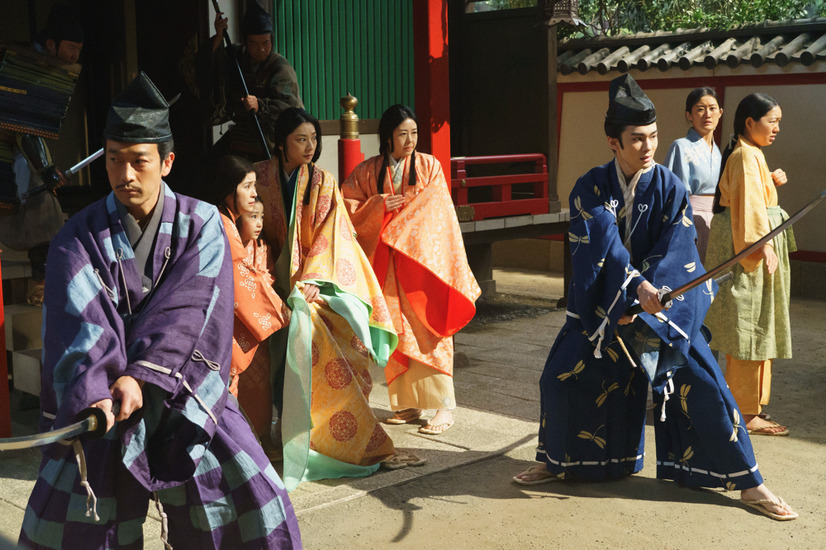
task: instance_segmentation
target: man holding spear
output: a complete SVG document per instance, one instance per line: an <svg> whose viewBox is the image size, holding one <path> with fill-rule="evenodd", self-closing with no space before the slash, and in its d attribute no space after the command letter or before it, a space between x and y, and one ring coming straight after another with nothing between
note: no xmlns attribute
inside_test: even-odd
<svg viewBox="0 0 826 550"><path fill-rule="evenodd" d="M291 107L304 108L299 92L296 74L288 59L273 51L273 25L271 17L255 2L251 3L241 23L242 45L232 44L227 34L228 21L219 10L217 1L213 0L216 34L202 45L196 59L196 67L201 95L202 108L213 125L223 124L231 120L236 124L215 144L215 154L234 153L254 162L270 159L273 143L272 132L277 118L284 109Z"/></svg>

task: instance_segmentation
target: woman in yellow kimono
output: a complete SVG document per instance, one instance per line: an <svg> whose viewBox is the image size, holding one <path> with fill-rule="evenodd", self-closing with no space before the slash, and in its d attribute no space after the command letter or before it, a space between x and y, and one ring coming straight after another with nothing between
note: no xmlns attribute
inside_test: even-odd
<svg viewBox="0 0 826 550"><path fill-rule="evenodd" d="M303 480L371 475L380 463L395 454L393 443L375 417L367 401L373 383L368 369L372 362L384 366L398 342L380 289L344 209L335 177L314 164L320 154L320 126L317 120L301 108L286 109L276 122L274 159L256 164L259 194L264 204L264 235L276 260L275 265L276 289L293 311L287 340L279 351L285 362L281 429L284 445L284 481L289 491Z"/></svg>
<svg viewBox="0 0 826 550"><path fill-rule="evenodd" d="M732 279L722 284L706 318L706 324L712 333L711 348L726 353L726 380L742 412L749 434L780 436L789 434L788 429L762 414L762 407L769 403L772 361L776 358L792 358L789 312L790 286L789 252L796 250L793 233L790 228L753 254L742 260L735 266ZM772 144L778 132L782 112L777 102L767 94L755 93L744 98L738 106L734 121L735 136L723 159L723 170L716 194L715 214L711 223L707 261L710 266L717 265L753 243L787 219L788 215L778 204L777 187L788 180L782 170L769 171L762 149Z"/></svg>
<svg viewBox="0 0 826 550"><path fill-rule="evenodd" d="M265 266L256 265L243 243L237 227L237 222L241 216L253 211L256 203L256 176L253 164L239 156L227 155L217 159L208 174L207 188L209 195L208 200L219 207L232 258L234 287L234 320L231 371L228 391L237 397L242 408L270 460L280 458L281 450L271 441L272 413L272 401L270 379L270 354L267 339L285 325L290 313L272 286L272 278Z"/></svg>
<svg viewBox="0 0 826 550"><path fill-rule="evenodd" d="M400 343L385 369L391 406L395 413L387 422L399 424L419 420L424 408L436 410L435 416L418 431L433 435L442 433L454 424L453 349L452 335L468 323L475 313L475 302L481 292L468 264L461 233L447 183L440 164L435 157L417 151L417 124L415 114L408 106L394 105L386 110L379 123L380 154L359 164L342 185L342 193L361 245L371 262L382 287Z"/></svg>

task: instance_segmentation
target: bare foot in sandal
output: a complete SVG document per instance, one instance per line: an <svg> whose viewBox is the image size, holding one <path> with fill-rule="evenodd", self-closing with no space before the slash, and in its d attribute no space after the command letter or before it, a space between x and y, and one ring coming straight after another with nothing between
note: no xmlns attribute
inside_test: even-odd
<svg viewBox="0 0 826 550"><path fill-rule="evenodd" d="M525 471L512 477L513 481L522 485L534 485L556 481L563 479L562 477L549 472L544 464L537 464Z"/></svg>
<svg viewBox="0 0 826 550"><path fill-rule="evenodd" d="M746 423L746 428L749 434L754 435L784 436L789 434L788 428L773 421L764 419L764 418L758 415L744 415L744 419Z"/></svg>
<svg viewBox="0 0 826 550"><path fill-rule="evenodd" d="M780 521L797 519L798 515L782 498L775 496L763 483L759 486L741 491L741 502L747 506L756 510L766 516Z"/></svg>
<svg viewBox="0 0 826 550"><path fill-rule="evenodd" d="M431 435L439 435L446 431L454 425L454 418L451 410L437 410L436 414L427 423L427 424L419 429L419 433Z"/></svg>
<svg viewBox="0 0 826 550"><path fill-rule="evenodd" d="M402 424L414 422L420 418L423 412L421 409L409 408L395 411L393 416L385 420L386 423L391 424Z"/></svg>

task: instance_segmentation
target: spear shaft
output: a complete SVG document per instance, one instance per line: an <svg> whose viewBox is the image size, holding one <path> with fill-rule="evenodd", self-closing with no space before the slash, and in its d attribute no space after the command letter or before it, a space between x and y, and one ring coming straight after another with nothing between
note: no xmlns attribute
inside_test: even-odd
<svg viewBox="0 0 826 550"><path fill-rule="evenodd" d="M232 43L229 37L226 29L224 29L223 34L224 41L226 45L226 50L233 62L237 70L238 74L245 96L249 96L250 94L239 62L232 47ZM259 120L257 111L252 111L252 116L264 149L267 159L271 159L271 154ZM217 0L212 0L212 4L216 14L222 13L218 5Z"/></svg>

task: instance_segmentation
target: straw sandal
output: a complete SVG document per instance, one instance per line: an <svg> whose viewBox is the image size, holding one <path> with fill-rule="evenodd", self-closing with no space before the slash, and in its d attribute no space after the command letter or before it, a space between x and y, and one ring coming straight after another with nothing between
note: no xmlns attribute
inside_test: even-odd
<svg viewBox="0 0 826 550"><path fill-rule="evenodd" d="M759 499L749 500L741 499L740 501L746 506L756 510L766 516L779 521L784 521L797 519L799 515L790 509L791 513L786 515L778 514L772 510L772 506L781 507L789 505L780 497L776 497L778 500L764 499Z"/></svg>
<svg viewBox="0 0 826 550"><path fill-rule="evenodd" d="M393 416L384 421L388 424L404 424L417 421L422 415L423 411L420 409L403 409L405 410L395 411Z"/></svg>

